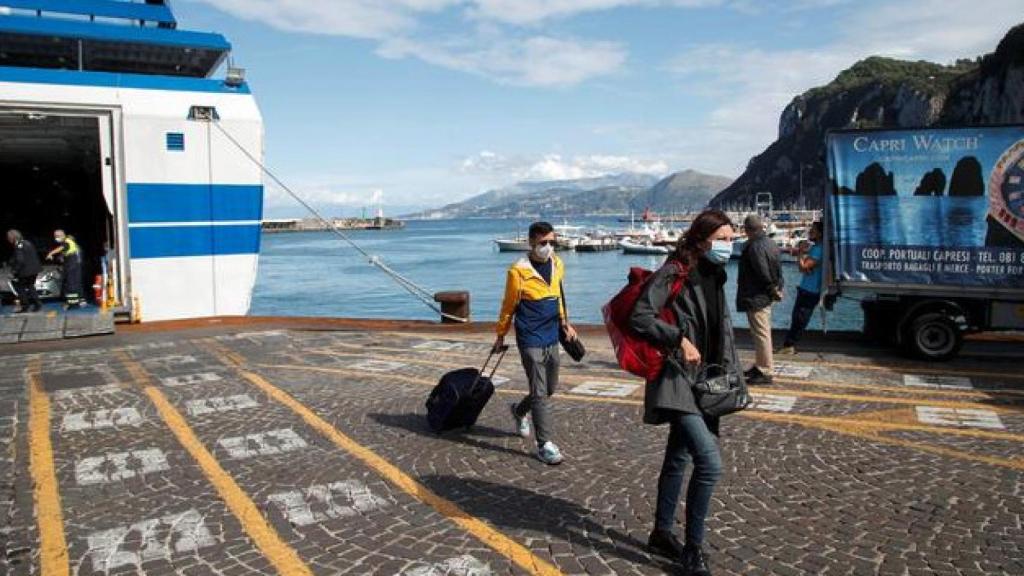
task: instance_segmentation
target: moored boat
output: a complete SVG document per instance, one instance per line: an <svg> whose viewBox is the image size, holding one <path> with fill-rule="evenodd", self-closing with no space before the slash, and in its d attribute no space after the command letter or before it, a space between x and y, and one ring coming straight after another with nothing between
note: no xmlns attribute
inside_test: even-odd
<svg viewBox="0 0 1024 576"><path fill-rule="evenodd" d="M625 239L621 239L618 244L625 254L667 255L671 251L668 246L656 245L649 241Z"/></svg>
<svg viewBox="0 0 1024 576"><path fill-rule="evenodd" d="M585 237L578 242L575 249L579 252L595 252L612 251L618 249L619 245L614 236L608 235L595 235Z"/></svg>
<svg viewBox="0 0 1024 576"><path fill-rule="evenodd" d="M517 236L519 237L500 239L493 239L498 248L499 252L530 252L530 247L528 238L524 236Z"/></svg>

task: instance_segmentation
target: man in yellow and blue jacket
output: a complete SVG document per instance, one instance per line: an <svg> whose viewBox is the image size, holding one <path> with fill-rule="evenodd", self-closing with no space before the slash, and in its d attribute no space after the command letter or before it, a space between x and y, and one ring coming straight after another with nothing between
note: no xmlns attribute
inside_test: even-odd
<svg viewBox="0 0 1024 576"><path fill-rule="evenodd" d="M568 321L562 295L563 263L554 253L556 237L553 227L548 222L536 222L529 227L530 254L517 261L508 270L504 297L496 328L496 349L503 345L505 337L513 323L516 331L516 342L529 383L529 393L521 402L512 404L511 409L518 434L524 438L530 435L530 425L526 415L532 414L538 448L537 457L547 464L559 464L563 459L560 449L551 440L549 397L555 393L558 384L560 331L564 330L569 340L576 337L575 331Z"/></svg>

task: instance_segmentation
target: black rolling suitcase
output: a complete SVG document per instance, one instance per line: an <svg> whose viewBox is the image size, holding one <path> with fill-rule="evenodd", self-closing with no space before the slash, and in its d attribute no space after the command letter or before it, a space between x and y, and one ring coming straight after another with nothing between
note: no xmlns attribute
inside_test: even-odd
<svg viewBox="0 0 1024 576"><path fill-rule="evenodd" d="M492 378L508 349L507 345L498 350L492 349L481 368L464 368L446 373L431 392L426 402L428 424L433 431L437 433L457 428L469 428L474 424L494 392ZM489 375L483 375L489 363L497 352L499 355Z"/></svg>

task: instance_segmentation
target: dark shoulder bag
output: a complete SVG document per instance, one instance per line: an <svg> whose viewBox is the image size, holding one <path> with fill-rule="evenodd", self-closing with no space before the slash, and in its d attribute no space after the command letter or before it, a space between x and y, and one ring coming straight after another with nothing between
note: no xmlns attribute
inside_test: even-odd
<svg viewBox="0 0 1024 576"><path fill-rule="evenodd" d="M752 400L742 376L734 371L726 371L722 365L710 364L702 367L693 386L694 393L698 406L702 413L708 416L722 416L743 410L749 406Z"/></svg>
<svg viewBox="0 0 1024 576"><path fill-rule="evenodd" d="M578 336L572 339L569 339L564 328L559 328L559 341L562 347L569 356L576 362L580 362L586 354L586 350L584 345ZM568 313L565 295L564 284L560 283L560 288L562 304L566 319L568 322Z"/></svg>

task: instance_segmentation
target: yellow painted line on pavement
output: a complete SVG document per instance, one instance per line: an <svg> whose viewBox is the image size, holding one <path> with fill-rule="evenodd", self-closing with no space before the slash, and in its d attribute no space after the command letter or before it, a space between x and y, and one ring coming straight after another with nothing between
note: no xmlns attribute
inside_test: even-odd
<svg viewBox="0 0 1024 576"><path fill-rule="evenodd" d="M291 409L312 427L336 445L358 459L381 476L417 500L427 505L454 522L485 544L531 574L546 576L554 576L563 574L558 568L535 555L527 548L492 527L484 521L470 515L453 502L437 494L408 475L376 453L353 440L287 393L260 376L243 368L246 362L244 358L217 344L212 344L223 362L231 366L243 377L270 397Z"/></svg>
<svg viewBox="0 0 1024 576"><path fill-rule="evenodd" d="M1004 458L991 456L881 435L880 432L891 431L913 431L936 432L935 427L892 424L854 420L833 419L818 417L754 411L747 411L742 414L750 418L777 423L793 424L835 432L886 444L910 448L931 453L1018 470L1024 470L1024 458ZM978 430L950 429L941 432L955 435L991 439L996 439L990 436L994 433ZM1021 435L1011 435L1016 437L1021 442Z"/></svg>
<svg viewBox="0 0 1024 576"><path fill-rule="evenodd" d="M199 439L181 414L152 382L152 378L139 363L135 361L125 352L119 352L118 355L136 383L140 385L155 407L160 416L181 444L197 463L230 510L238 520L246 533L280 574L286 576L299 576L312 575L312 571L288 544L284 542L263 516L257 506L224 469Z"/></svg>
<svg viewBox="0 0 1024 576"><path fill-rule="evenodd" d="M60 494L54 465L52 441L50 435L51 419L49 398L43 387L41 379L41 360L31 360L26 372L29 384L30 409L29 422L30 470L34 486L33 490L40 541L40 567L42 576L65 576L69 574L69 558L65 536Z"/></svg>
<svg viewBox="0 0 1024 576"><path fill-rule="evenodd" d="M1014 442L1024 442L1024 435L983 430L864 420L859 419L857 415L828 417L773 413L756 410L746 410L739 414L744 417L825 430L888 444L918 449L928 452L1015 469L1024 469L1024 459L1009 459L979 455L969 452L945 448L927 444L883 436L882 432L902 431L921 432L943 436L955 436ZM368 376L356 370L290 365L257 364L261 368L303 371L362 377ZM641 407L643 402L639 399L561 394L559 398L591 403L623 405ZM432 387L437 382L412 376L379 373L373 374L375 378ZM496 389L497 394L522 396L523 391ZM245 363L245 359L235 354L233 361L240 366Z"/></svg>
<svg viewBox="0 0 1024 576"><path fill-rule="evenodd" d="M922 432L982 439L1024 443L1024 435L1008 432L1000 432L980 429L933 426L923 424L909 423L905 421L882 421L870 419L870 415L877 414L869 412L869 419L862 418L860 413L849 417L827 417L798 414L753 411L744 411L744 415L764 420L783 421L820 427L827 426L844 426L850 428L885 432L892 431Z"/></svg>
<svg viewBox="0 0 1024 576"><path fill-rule="evenodd" d="M1024 373L1018 372L999 372L982 370L938 368L900 364L881 366L860 363L846 362L836 362L816 359L812 361L786 357L785 362L789 363L857 370L885 372L900 376L907 374L927 374L949 376L970 376L986 378L1004 378L1014 380L1024 380ZM470 344L478 344L489 345L493 339L493 335L481 340L466 340L444 336L442 340ZM431 336L420 333L394 332L381 333L406 338L416 338L430 340ZM1024 391L1008 390L990 390L996 392L1018 395L1024 395ZM340 342L333 344L348 347L357 347L361 345ZM389 350L409 353L409 349L390 348ZM455 355L449 350L440 355ZM432 355L439 352L431 350ZM381 347L374 347L378 349L386 349Z"/></svg>
<svg viewBox="0 0 1024 576"><path fill-rule="evenodd" d="M1024 380L1024 373L1016 372L999 372L980 370L963 369L935 368L905 365L896 365L880 366L867 364L820 361L804 361L788 359L784 361L789 363L866 371L882 372L901 376L905 374L917 374L947 376L960 376L1001 379ZM1024 394L1022 391L1005 391L1011 393Z"/></svg>
<svg viewBox="0 0 1024 576"><path fill-rule="evenodd" d="M937 396L971 398L991 398L995 396L1024 396L1024 391L996 389L973 389L969 390L925 388L906 386L878 384L863 384L835 381L799 379L776 376L776 381L788 384L880 392L888 392L918 396ZM339 342L333 345L351 350L351 353L328 349L310 349L302 352L337 357L362 357L392 360L397 359L377 352L393 352L407 355L417 351L411 348L404 348L377 346L369 348L363 345ZM639 380L625 380L623 371L614 369L600 369L584 368L579 375L564 371L561 377L588 379L598 378L634 384L644 384ZM477 358L478 354L471 351L464 352L428 350L432 357L448 357L454 359L461 359ZM410 358L402 356L402 362L451 368L450 364ZM935 374L950 375L957 375L957 371L936 371ZM793 362L799 364L819 366L827 363ZM889 370L880 367L868 366L864 369ZM842 367L862 366L853 364L835 365ZM903 372L889 371L894 375L902 376ZM920 374L926 371L915 371Z"/></svg>

